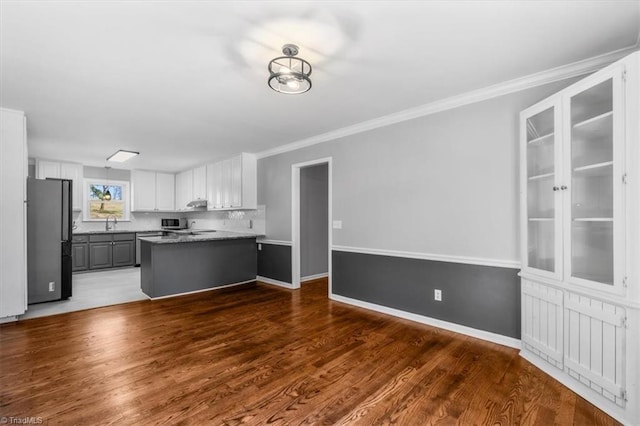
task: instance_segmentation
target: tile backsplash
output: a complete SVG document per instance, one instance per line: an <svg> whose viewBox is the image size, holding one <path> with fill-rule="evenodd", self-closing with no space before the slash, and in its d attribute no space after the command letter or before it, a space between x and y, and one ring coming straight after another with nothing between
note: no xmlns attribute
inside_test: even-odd
<svg viewBox="0 0 640 426"><path fill-rule="evenodd" d="M190 227L197 229L211 229L266 234L265 206L259 205L256 210L210 211L198 211L167 213L158 213L152 212L144 213L130 213L130 221L120 221L115 227L119 230L156 230L161 228L161 218L181 218L186 220ZM82 217L82 212L73 212L73 219L77 227L75 232L100 230L104 230L106 221L91 221L83 222Z"/></svg>

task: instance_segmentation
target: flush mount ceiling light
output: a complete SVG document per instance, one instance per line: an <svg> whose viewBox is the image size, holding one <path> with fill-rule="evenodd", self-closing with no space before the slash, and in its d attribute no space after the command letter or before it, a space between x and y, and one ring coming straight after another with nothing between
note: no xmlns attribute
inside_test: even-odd
<svg viewBox="0 0 640 426"><path fill-rule="evenodd" d="M270 88L277 92L287 94L300 94L309 91L312 86L309 76L312 72L312 68L309 62L301 58L296 57L299 51L298 46L291 44L285 44L282 49L284 56L275 58L269 62L268 69L270 74L268 82Z"/></svg>
<svg viewBox="0 0 640 426"><path fill-rule="evenodd" d="M140 154L138 152L122 150L118 150L118 151L109 157L108 156L107 161L118 162L124 162Z"/></svg>

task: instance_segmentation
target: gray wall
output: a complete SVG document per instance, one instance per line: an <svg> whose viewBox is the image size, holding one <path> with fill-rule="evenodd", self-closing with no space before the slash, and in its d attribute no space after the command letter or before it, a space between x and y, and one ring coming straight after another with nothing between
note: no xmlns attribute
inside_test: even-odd
<svg viewBox="0 0 640 426"><path fill-rule="evenodd" d="M319 165L302 168L300 172L300 265L302 278L309 276L328 272L328 164Z"/></svg>
<svg viewBox="0 0 640 426"><path fill-rule="evenodd" d="M574 82L570 79L342 138L337 140L261 159L258 163L258 203L266 205L266 235L271 240L291 240L291 164L332 156L333 220L342 220L342 229L332 229L333 245L340 246L519 262L519 112ZM520 299L517 269L476 266L458 263L439 262L340 252L338 248L333 251L332 283L334 293L513 337L519 337L520 321ZM433 288L441 288L445 293L441 304L433 304Z"/></svg>
<svg viewBox="0 0 640 426"><path fill-rule="evenodd" d="M258 252L257 275L268 278L287 283L292 283L291 255L291 247L282 245L260 243Z"/></svg>
<svg viewBox="0 0 640 426"><path fill-rule="evenodd" d="M515 338L520 338L520 282L516 269L433 261L395 257L333 251L333 293L343 296L467 326ZM434 289L442 290L442 301L434 301Z"/></svg>
<svg viewBox="0 0 640 426"><path fill-rule="evenodd" d="M337 245L496 259L515 261L519 259L518 202L519 194L518 117L521 110L570 84L570 80L520 92L297 150L258 160L258 203L266 205L266 233L268 239L291 241L291 164L327 157L333 157L333 220L343 220L343 229L333 231L333 244Z"/></svg>

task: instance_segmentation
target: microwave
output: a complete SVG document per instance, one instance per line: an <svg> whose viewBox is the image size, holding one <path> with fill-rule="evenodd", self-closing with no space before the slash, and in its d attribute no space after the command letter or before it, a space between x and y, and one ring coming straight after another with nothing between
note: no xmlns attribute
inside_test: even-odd
<svg viewBox="0 0 640 426"><path fill-rule="evenodd" d="M164 229L180 229L182 228L180 219L174 219L162 218L161 221L161 227Z"/></svg>

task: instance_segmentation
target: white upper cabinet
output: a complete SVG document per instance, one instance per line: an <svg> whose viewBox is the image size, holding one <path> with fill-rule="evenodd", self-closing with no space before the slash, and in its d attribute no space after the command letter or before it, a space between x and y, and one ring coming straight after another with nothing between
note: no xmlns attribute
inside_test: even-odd
<svg viewBox="0 0 640 426"><path fill-rule="evenodd" d="M622 268L624 257L624 207L622 203L624 195L624 94L622 81L623 65L614 65L566 89L559 95L542 102L524 111L521 117L522 160L523 268L525 272L603 291L622 294L624 275Z"/></svg>
<svg viewBox="0 0 640 426"><path fill-rule="evenodd" d="M201 166L193 169L193 189L192 200L207 200L207 170L206 166Z"/></svg>
<svg viewBox="0 0 640 426"><path fill-rule="evenodd" d="M188 170L183 172L176 174L175 188L176 196L176 210L181 211L187 210L191 209L186 205L193 200L193 170Z"/></svg>
<svg viewBox="0 0 640 426"><path fill-rule="evenodd" d="M171 173L166 173L156 172L156 190L155 194L156 200L156 209L162 211L171 211L175 210L175 175Z"/></svg>
<svg viewBox="0 0 640 426"><path fill-rule="evenodd" d="M207 188L208 210L251 209L257 208L257 185L256 158L253 154L242 153L241 155L219 162L207 166Z"/></svg>
<svg viewBox="0 0 640 426"><path fill-rule="evenodd" d="M39 179L53 178L60 179L68 179L73 181L72 185L73 189L72 198L72 207L74 211L78 211L82 210L83 199L82 195L83 187L83 166L80 164L36 159L36 178Z"/></svg>
<svg viewBox="0 0 640 426"><path fill-rule="evenodd" d="M132 211L152 211L156 210L156 173L151 171L132 170L131 175Z"/></svg>
<svg viewBox="0 0 640 426"><path fill-rule="evenodd" d="M207 197L208 203L207 205L209 210L220 209L223 207L222 194L222 162L220 162L207 165Z"/></svg>
<svg viewBox="0 0 640 426"><path fill-rule="evenodd" d="M60 162L51 161L36 159L36 178L39 179L53 178L60 179Z"/></svg>
<svg viewBox="0 0 640 426"><path fill-rule="evenodd" d="M131 172L132 194L132 211L173 211L175 208L174 201L175 185L174 174L149 171L134 170Z"/></svg>

